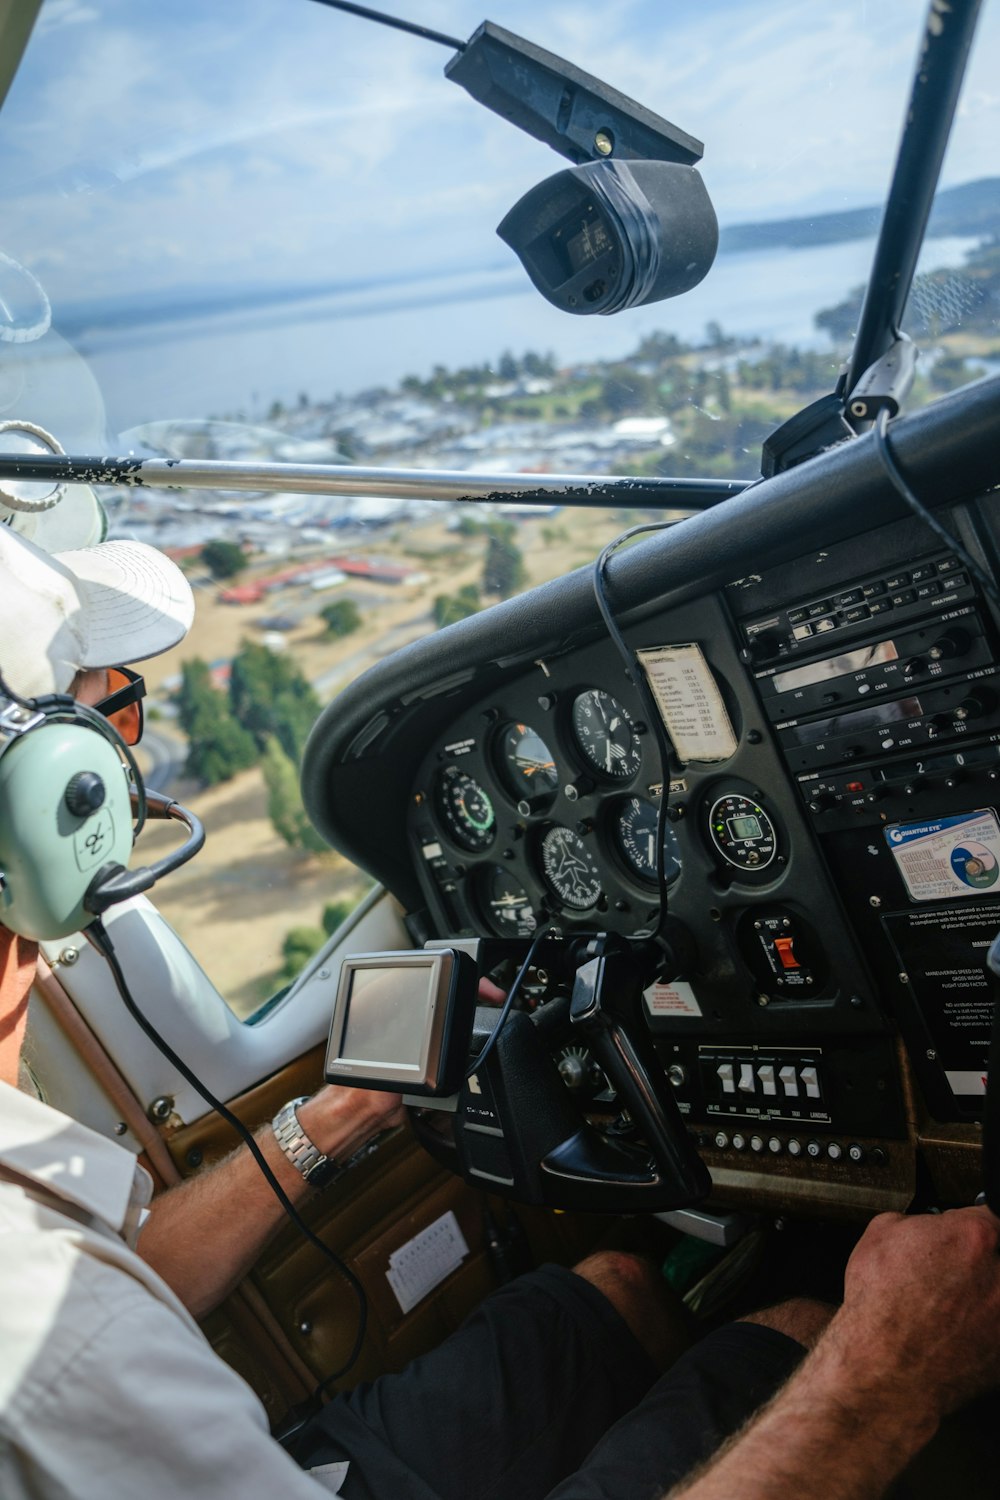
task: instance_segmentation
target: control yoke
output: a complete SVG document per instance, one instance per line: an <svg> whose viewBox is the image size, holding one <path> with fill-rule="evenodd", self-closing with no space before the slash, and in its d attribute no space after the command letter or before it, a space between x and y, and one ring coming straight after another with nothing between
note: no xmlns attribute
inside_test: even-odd
<svg viewBox="0 0 1000 1500"><path fill-rule="evenodd" d="M657 1212L690 1205L708 1194L711 1179L686 1131L642 1012L642 980L636 957L618 940L604 935L587 945L585 962L577 968L571 1000L552 1000L534 1013L512 1011L453 1103L453 1130L445 1136L431 1116L418 1111L413 1120L416 1135L431 1153L478 1187L529 1203L590 1212ZM554 1040L569 1031L589 1049L615 1091L619 1110L628 1114L603 1131L584 1114L562 1080L552 1056ZM497 1024L497 1011L481 1006L476 1011L470 1056L478 1057Z"/></svg>

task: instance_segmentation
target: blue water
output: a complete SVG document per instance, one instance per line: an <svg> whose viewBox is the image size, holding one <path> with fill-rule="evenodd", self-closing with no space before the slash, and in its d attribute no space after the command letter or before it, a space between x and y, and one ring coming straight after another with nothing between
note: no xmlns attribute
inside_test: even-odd
<svg viewBox="0 0 1000 1500"><path fill-rule="evenodd" d="M814 326L815 311L837 303L867 278L875 242L868 240L804 249L721 256L703 283L684 297L608 318L571 316L555 311L532 290L518 266L457 276L442 286L368 288L365 292L231 313L78 335L75 341L102 389L111 432L156 419L244 414L247 420L262 419L275 399L291 405L303 391L314 401L396 382L407 373L428 374L436 363L450 368L496 359L504 349L552 351L560 364L625 357L652 330L672 332L686 340L700 340L712 320L728 333L823 349L830 343ZM972 240L952 238L929 241L918 269L961 264Z"/></svg>

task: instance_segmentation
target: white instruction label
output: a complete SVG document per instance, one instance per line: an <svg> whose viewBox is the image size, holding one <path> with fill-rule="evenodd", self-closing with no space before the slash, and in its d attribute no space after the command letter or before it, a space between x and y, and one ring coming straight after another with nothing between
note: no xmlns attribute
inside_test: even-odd
<svg viewBox="0 0 1000 1500"><path fill-rule="evenodd" d="M403 1313L408 1312L455 1269L469 1253L469 1249L453 1211L448 1211L390 1255L387 1278Z"/></svg>
<svg viewBox="0 0 1000 1500"><path fill-rule="evenodd" d="M690 985L684 981L678 980L669 983L655 982L644 992L644 998L647 1009L651 1016L685 1016L700 1017L703 1013Z"/></svg>
<svg viewBox="0 0 1000 1500"><path fill-rule="evenodd" d="M916 901L934 901L952 899L988 892L1000 896L1000 829L994 809L981 809L968 813L916 823L899 824L885 829L884 835L911 898Z"/></svg>
<svg viewBox="0 0 1000 1500"><path fill-rule="evenodd" d="M642 649L637 653L678 757L682 762L727 760L736 752L737 740L719 690L705 656L698 644L688 644Z"/></svg>

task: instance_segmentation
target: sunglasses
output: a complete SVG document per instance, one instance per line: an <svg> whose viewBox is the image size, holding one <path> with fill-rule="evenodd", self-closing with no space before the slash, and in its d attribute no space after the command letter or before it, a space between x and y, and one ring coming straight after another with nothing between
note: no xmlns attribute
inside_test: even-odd
<svg viewBox="0 0 1000 1500"><path fill-rule="evenodd" d="M129 747L138 744L143 730L143 716L142 699L147 691L142 676L128 668L109 668L107 674L109 694L93 706L113 725Z"/></svg>

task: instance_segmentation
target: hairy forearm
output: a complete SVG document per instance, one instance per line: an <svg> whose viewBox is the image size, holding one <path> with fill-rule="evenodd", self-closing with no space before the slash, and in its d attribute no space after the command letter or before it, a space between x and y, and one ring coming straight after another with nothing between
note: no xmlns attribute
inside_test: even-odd
<svg viewBox="0 0 1000 1500"><path fill-rule="evenodd" d="M237 1285L285 1219L285 1212L247 1147L242 1145L235 1153L187 1182L158 1196L138 1242L138 1253L164 1278L196 1318L205 1316ZM299 1108L300 1122L320 1149L337 1160L344 1160L387 1124L375 1099L358 1091L337 1090L338 1098L314 1099ZM256 1132L256 1141L276 1178L291 1201L297 1204L313 1192L277 1145L269 1125Z"/></svg>
<svg viewBox="0 0 1000 1500"><path fill-rule="evenodd" d="M759 1500L797 1500L812 1495L824 1500L876 1500L933 1434L937 1423L920 1399L900 1381L896 1383L879 1378L851 1353L835 1320L814 1351L777 1396L698 1473L671 1490L666 1500Z"/></svg>

